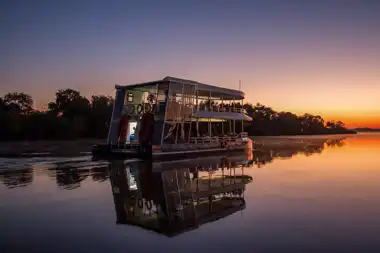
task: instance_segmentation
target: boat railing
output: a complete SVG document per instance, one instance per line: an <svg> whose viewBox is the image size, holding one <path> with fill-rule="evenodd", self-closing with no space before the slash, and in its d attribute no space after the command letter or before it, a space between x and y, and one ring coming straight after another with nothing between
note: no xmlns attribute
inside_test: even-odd
<svg viewBox="0 0 380 253"><path fill-rule="evenodd" d="M241 132L240 135L241 138L248 138L248 133L246 132Z"/></svg>
<svg viewBox="0 0 380 253"><path fill-rule="evenodd" d="M246 138L248 138L248 133L244 132L241 133L232 135L219 136L215 136L211 137L210 136L196 137L191 137L190 139L190 143L195 144L214 143L219 143L223 141L235 141L239 139Z"/></svg>
<svg viewBox="0 0 380 253"><path fill-rule="evenodd" d="M235 140L240 139L240 135L238 134L234 134L236 135L228 135L219 137L220 140L223 141L227 141L231 142L232 141L237 141Z"/></svg>
<svg viewBox="0 0 380 253"><path fill-rule="evenodd" d="M240 108L226 107L220 107L222 108L217 107L215 108L210 108L213 109L217 109L218 112L233 112L238 113L247 114L247 112L244 108Z"/></svg>
<svg viewBox="0 0 380 253"><path fill-rule="evenodd" d="M214 143L218 143L220 137L215 136L217 137L203 136L205 137L191 137L190 139L190 143L197 144Z"/></svg>
<svg viewBox="0 0 380 253"><path fill-rule="evenodd" d="M243 108L225 107L216 106L206 107L197 107L195 106L193 110L195 111L199 108L200 111L218 112L232 112L236 113L247 114L247 111Z"/></svg>

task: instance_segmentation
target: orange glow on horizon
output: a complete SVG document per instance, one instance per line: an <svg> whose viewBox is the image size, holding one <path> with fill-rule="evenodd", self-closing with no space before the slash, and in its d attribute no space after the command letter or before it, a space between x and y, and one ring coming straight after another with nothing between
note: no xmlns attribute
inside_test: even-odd
<svg viewBox="0 0 380 253"><path fill-rule="evenodd" d="M351 146L355 147L355 149L380 149L379 144L380 143L378 138L374 138L374 136L380 136L380 134L375 133L365 134L367 133L362 133L358 135L357 135L346 140L346 143L350 145Z"/></svg>
<svg viewBox="0 0 380 253"><path fill-rule="evenodd" d="M278 92L268 93L263 89L247 87L245 91L246 95L246 99L243 101L255 104L258 102L271 107L277 111L288 111L300 115L307 113L322 116L326 121L339 120L345 123L348 128L357 128L361 127L380 128L380 98L378 103L376 96L380 93L380 88L378 94L370 93L367 97L367 103L353 101L352 103L343 100L337 101L330 107L330 102L322 102L320 106L313 101L319 96L316 94L311 97L308 103L304 98L298 99L297 104L305 104L301 108L298 106L293 106L291 97L286 93ZM107 95L114 96L113 84L108 86L99 88L95 91L92 89L79 89L82 95L90 99L92 95ZM47 109L47 105L50 101L54 101L55 93L45 95L44 97L52 97L52 99L35 99L35 109L43 111ZM219 85L223 87L236 88L229 85ZM280 93L284 95L281 100ZM353 90L352 94L356 93Z"/></svg>
<svg viewBox="0 0 380 253"><path fill-rule="evenodd" d="M122 1L114 6L104 2L89 9L83 5L84 11L69 11L52 2L41 5L28 5L9 0L4 11L5 36L1 43L4 55L0 72L0 97L9 92L23 92L32 95L36 109L46 109L49 102L53 100L58 89L72 88L90 99L93 94L115 95L114 84L131 84L161 79L167 76L182 78L233 89L239 89L239 79L247 97L245 101L254 104L258 102L279 111L288 111L298 115L308 113L321 116L326 120L341 120L350 128L357 127L380 128L380 20L378 1L314 1L310 3L265 3L271 1L245 1L232 9L228 4L202 2L202 7L161 3L156 5L132 4ZM54 17L54 25L41 19L47 15Z"/></svg>

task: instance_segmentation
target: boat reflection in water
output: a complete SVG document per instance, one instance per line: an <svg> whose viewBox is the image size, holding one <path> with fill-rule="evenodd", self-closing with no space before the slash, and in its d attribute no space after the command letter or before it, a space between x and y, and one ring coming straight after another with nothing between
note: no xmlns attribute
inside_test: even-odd
<svg viewBox="0 0 380 253"><path fill-rule="evenodd" d="M134 225L169 236L173 236L198 227L205 223L223 218L245 208L244 192L246 184L252 182L252 177L244 174L244 168L250 166L246 156L236 156L234 157L217 157L198 159L156 163L127 163L121 160L111 162L111 181L118 224L127 224Z"/></svg>

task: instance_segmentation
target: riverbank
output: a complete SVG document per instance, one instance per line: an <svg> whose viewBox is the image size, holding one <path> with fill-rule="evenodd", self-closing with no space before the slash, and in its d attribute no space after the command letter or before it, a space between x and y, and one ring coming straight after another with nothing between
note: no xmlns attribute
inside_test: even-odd
<svg viewBox="0 0 380 253"><path fill-rule="evenodd" d="M68 156L66 157L90 154L93 145L101 143L106 140L100 139L85 139L83 140L79 140L71 141L73 140L57 141L18 141L0 142L0 157L26 157L49 156Z"/></svg>
<svg viewBox="0 0 380 253"><path fill-rule="evenodd" d="M290 136L253 136L249 137L253 140L253 149L279 149L300 148L321 147L325 143L336 143L352 135L351 134L345 135L312 135L308 136L304 135Z"/></svg>
<svg viewBox="0 0 380 253"><path fill-rule="evenodd" d="M71 141L73 140L59 141L22 141L0 142L0 157L30 157L49 156L68 157L84 155L89 155L93 145L105 142L103 139L87 139L83 140L79 140ZM249 137L254 141L253 148L259 150L266 149L307 149L313 147L320 147L324 142L338 140L344 138L349 135L317 135L307 136L304 135L300 136L255 136Z"/></svg>

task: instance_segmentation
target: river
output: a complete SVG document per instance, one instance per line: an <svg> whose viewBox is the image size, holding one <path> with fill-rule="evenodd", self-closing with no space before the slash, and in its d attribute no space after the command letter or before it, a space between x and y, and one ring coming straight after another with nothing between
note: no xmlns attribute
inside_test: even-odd
<svg viewBox="0 0 380 253"><path fill-rule="evenodd" d="M191 160L149 163L142 161L94 161L88 156L66 158L42 157L34 158L0 159L0 252L177 252L376 252L380 252L380 135L371 133L354 135L331 139L324 137L315 137L316 141L307 147L300 145L257 145L255 152L225 157L217 156Z"/></svg>

